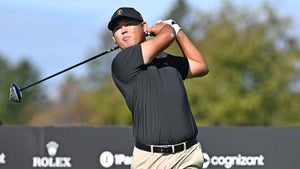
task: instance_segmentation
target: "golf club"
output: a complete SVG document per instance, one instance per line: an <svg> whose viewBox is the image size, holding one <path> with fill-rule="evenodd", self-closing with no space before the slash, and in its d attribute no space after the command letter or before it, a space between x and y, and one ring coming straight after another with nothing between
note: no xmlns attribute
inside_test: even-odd
<svg viewBox="0 0 300 169"><path fill-rule="evenodd" d="M109 53L115 50L121 48L118 46L116 46L110 49L105 51L106 52L101 53L79 63L69 67L61 71L47 77L29 85L25 87L21 88L15 83L11 83L10 85L10 89L9 100L15 103L21 103L22 95L22 91L33 86L49 79L54 77L58 75L74 68L81 65L86 63L99 57Z"/></svg>

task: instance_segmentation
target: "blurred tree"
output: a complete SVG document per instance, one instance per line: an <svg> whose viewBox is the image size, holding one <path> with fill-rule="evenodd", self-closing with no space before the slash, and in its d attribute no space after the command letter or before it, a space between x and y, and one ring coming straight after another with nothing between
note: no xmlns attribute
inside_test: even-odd
<svg viewBox="0 0 300 169"><path fill-rule="evenodd" d="M82 105L86 105L87 108L88 106L88 112L87 117L92 124L96 124L98 123L106 125L110 125L114 124L121 125L130 125L131 123L131 115L121 94L115 86L110 76L107 76L104 80L102 87L95 91L90 93L88 97L84 97L81 101Z"/></svg>
<svg viewBox="0 0 300 169"><path fill-rule="evenodd" d="M114 85L110 76L103 77L103 81L99 87L92 90L86 90L81 87L83 83L87 83L81 79L76 79L72 76L70 76L66 79L65 83L60 86L60 96L58 100L54 102L51 108L44 110L37 114L31 119L30 124L35 126L46 125L113 125L131 125L131 116L123 98L117 89Z"/></svg>
<svg viewBox="0 0 300 169"><path fill-rule="evenodd" d="M0 88L0 120L6 125L27 124L27 122L38 110L44 106L46 99L42 89L37 86L33 88L28 89L23 93L24 97L21 104L13 103L9 101L9 86L11 82L15 82L17 84L21 87L37 80L38 76L38 71L34 69L34 66L27 60L23 60L18 63L14 66L4 59L6 57L0 56L0 65L1 69L0 78L1 79Z"/></svg>
<svg viewBox="0 0 300 169"><path fill-rule="evenodd" d="M227 1L215 15L199 14L192 24L192 28L189 33L193 37L201 37L201 39L194 39L202 52L208 61L211 71L207 77L186 82L191 102L192 108L196 116L198 125L300 125L300 113L297 104L299 104L300 96L299 90L295 91L290 87L292 82L299 77L300 70L295 66L295 62L299 64L299 46L289 41L297 42L294 37L289 37L286 33L291 22L289 18L283 18L277 15L273 8L266 4L262 5L260 9L252 10L246 7L238 9Z"/></svg>
<svg viewBox="0 0 300 169"><path fill-rule="evenodd" d="M186 0L178 0L172 5L174 6L169 6L172 8L167 12L169 13L165 14L164 19L172 19L181 24L182 25L187 25L189 22L192 12L191 7L187 2Z"/></svg>
<svg viewBox="0 0 300 169"><path fill-rule="evenodd" d="M102 81L106 78L109 73L110 75L111 68L111 64L112 60L116 54L119 50L116 50L97 59L91 62L89 62L88 67L89 67L88 72L88 77L87 75L85 80L89 82L88 86L90 86L88 88L93 90L98 88ZM106 26L102 29L105 29L100 31L101 33L99 37L99 42L101 43L97 46L97 50L92 50L98 52L92 52L96 54L94 54L93 55L100 53L117 46L113 41L112 38L112 34L109 30L108 31ZM87 88L87 84L85 84L85 88Z"/></svg>
<svg viewBox="0 0 300 169"><path fill-rule="evenodd" d="M50 104L49 108L45 109L41 111L33 117L30 121L30 125L38 126L45 125L82 125L86 123L90 123L85 117L88 112L84 105L81 105L78 100L82 99L86 93L81 85L82 80L76 79L72 74L68 74L66 80L60 85L58 98Z"/></svg>

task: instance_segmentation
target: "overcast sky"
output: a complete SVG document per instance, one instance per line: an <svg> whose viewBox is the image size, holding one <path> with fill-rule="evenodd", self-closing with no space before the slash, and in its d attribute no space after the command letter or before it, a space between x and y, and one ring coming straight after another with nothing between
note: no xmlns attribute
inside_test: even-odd
<svg viewBox="0 0 300 169"><path fill-rule="evenodd" d="M96 49L99 44L99 35L106 32L107 23L115 10L122 6L131 6L140 11L143 15L145 20L151 25L161 18L160 17L167 13L175 0L153 0L149 1L133 0L32 0L0 0L0 54L8 58L13 64L24 58L30 59L41 72L41 78L48 76L61 70L84 60L91 49ZM287 16L291 16L294 21L294 24L291 31L299 37L300 23L298 13L300 5L300 1L288 0L267 0L275 7L280 15ZM193 7L208 11L212 11L217 8L222 4L223 0L187 0ZM266 0L231 0L233 3L243 6L255 7ZM57 85L64 78L64 74L46 82L48 88L55 89L51 86ZM82 66L71 71L76 74L81 74L86 71L86 67Z"/></svg>

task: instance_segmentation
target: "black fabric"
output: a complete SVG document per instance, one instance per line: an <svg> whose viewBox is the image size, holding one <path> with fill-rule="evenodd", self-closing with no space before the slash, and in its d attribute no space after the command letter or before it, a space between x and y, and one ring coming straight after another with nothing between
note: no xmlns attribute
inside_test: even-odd
<svg viewBox="0 0 300 169"><path fill-rule="evenodd" d="M133 8L127 7L122 7L115 11L115 12L112 16L110 21L108 25L108 29L111 30L113 29L114 23L115 25L117 21L121 18L127 18L139 21L139 22L143 22L143 18L141 14Z"/></svg>
<svg viewBox="0 0 300 169"><path fill-rule="evenodd" d="M148 65L144 65L142 55L141 46L137 45L122 50L114 59L112 65L112 76L115 83L122 93L131 112L133 117L133 132L135 139L137 142L149 145L165 145L178 143L193 139L197 134L197 128L190 109L185 88L183 82L187 75L189 67L187 59L184 57L177 57L164 53L160 55L161 58L156 58Z"/></svg>

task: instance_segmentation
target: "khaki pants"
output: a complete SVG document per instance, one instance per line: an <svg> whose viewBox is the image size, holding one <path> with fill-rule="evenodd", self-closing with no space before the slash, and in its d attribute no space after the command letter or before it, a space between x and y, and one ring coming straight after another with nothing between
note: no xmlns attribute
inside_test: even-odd
<svg viewBox="0 0 300 169"><path fill-rule="evenodd" d="M200 143L198 143L188 149L184 151L173 154L151 153L153 152L144 151L135 147L134 148L133 153L133 157L131 165L131 169L202 169L203 161L204 161L203 157L202 150Z"/></svg>

